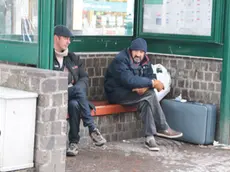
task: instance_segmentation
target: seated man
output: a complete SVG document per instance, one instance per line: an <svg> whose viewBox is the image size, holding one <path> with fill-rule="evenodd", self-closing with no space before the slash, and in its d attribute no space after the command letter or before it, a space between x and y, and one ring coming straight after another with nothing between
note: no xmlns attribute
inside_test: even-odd
<svg viewBox="0 0 230 172"><path fill-rule="evenodd" d="M86 92L88 85L88 75L84 70L80 58L73 53L68 52L68 47L70 43L70 38L72 34L68 28L61 25L57 25L54 30L54 56L53 69L55 70L68 72L68 85L69 83L68 92L68 109L70 130L69 133L69 146L67 150L67 156L73 156L77 155L78 151L78 143L80 138L79 134L80 124L80 117L83 121L83 125L89 129L89 134L96 146L102 146L106 141L102 136L99 131L96 127L94 123L93 119L91 115L91 111L89 107L89 103L87 99Z"/></svg>
<svg viewBox="0 0 230 172"><path fill-rule="evenodd" d="M138 110L142 119L144 123L145 145L149 150L158 151L159 149L157 145L155 140L154 135L156 135L168 138L177 138L182 136L182 132L177 132L171 129L168 125L166 121L165 116L158 101L155 93L153 87L160 91L164 88L163 84L158 80L156 80L155 76L151 67L151 63L146 55L147 49L147 44L145 40L141 38L136 38L138 39L133 40L130 47L122 51L116 56L108 67L107 71L105 75L105 81L104 85L106 94L109 102L118 104L127 105L138 105Z"/></svg>

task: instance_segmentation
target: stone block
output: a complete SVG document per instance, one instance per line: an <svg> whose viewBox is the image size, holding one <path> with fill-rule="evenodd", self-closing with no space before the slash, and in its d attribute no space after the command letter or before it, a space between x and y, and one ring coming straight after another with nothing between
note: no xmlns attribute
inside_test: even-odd
<svg viewBox="0 0 230 172"><path fill-rule="evenodd" d="M210 63L206 62L202 62L201 65L201 71L208 71L208 67L209 65L208 64Z"/></svg>
<svg viewBox="0 0 230 172"><path fill-rule="evenodd" d="M162 58L157 58L156 60L156 64L162 64Z"/></svg>
<svg viewBox="0 0 230 172"><path fill-rule="evenodd" d="M205 81L210 81L208 82L212 81L212 73L208 72L206 73L205 74Z"/></svg>
<svg viewBox="0 0 230 172"><path fill-rule="evenodd" d="M171 60L170 63L170 67L178 69L177 68L177 60Z"/></svg>
<svg viewBox="0 0 230 172"><path fill-rule="evenodd" d="M62 149L66 147L66 135L58 135L60 136L55 136L55 148L58 149Z"/></svg>
<svg viewBox="0 0 230 172"><path fill-rule="evenodd" d="M123 123L125 122L125 116L121 114L120 117L120 122Z"/></svg>
<svg viewBox="0 0 230 172"><path fill-rule="evenodd" d="M65 92L68 88L68 82L67 78L61 78L59 79L58 80L58 90L60 91L64 90Z"/></svg>
<svg viewBox="0 0 230 172"><path fill-rule="evenodd" d="M42 115L41 121L46 122L51 122L56 120L57 119L56 115L57 117L56 113L57 115L57 109L55 108L48 108L50 109L46 109L43 111L41 117Z"/></svg>
<svg viewBox="0 0 230 172"><path fill-rule="evenodd" d="M221 92L221 84L220 83L216 83L215 86L215 91L217 92Z"/></svg>
<svg viewBox="0 0 230 172"><path fill-rule="evenodd" d="M40 136L39 139L39 146L41 150L53 150L55 147L55 137L53 136Z"/></svg>
<svg viewBox="0 0 230 172"><path fill-rule="evenodd" d="M67 116L68 111L67 113L67 107L65 106L63 107L59 107L58 110L58 120L65 120Z"/></svg>
<svg viewBox="0 0 230 172"><path fill-rule="evenodd" d="M54 135L62 135L62 122L60 121L54 121L56 122L52 122L51 125L51 134Z"/></svg>
<svg viewBox="0 0 230 172"><path fill-rule="evenodd" d="M42 107L46 108L44 107L48 107L52 104L50 103L51 101L51 95L47 94L39 94L38 97L38 106Z"/></svg>
<svg viewBox="0 0 230 172"><path fill-rule="evenodd" d="M55 162L56 163L51 163L47 165L41 166L40 166L36 169L38 169L38 172L65 172L65 163L61 163Z"/></svg>
<svg viewBox="0 0 230 172"><path fill-rule="evenodd" d="M189 90L189 96L190 100L195 100L195 91L193 90Z"/></svg>
<svg viewBox="0 0 230 172"><path fill-rule="evenodd" d="M210 98L211 100L210 101L215 104L220 104L220 93L213 93L215 92L211 93L211 97Z"/></svg>
<svg viewBox="0 0 230 172"><path fill-rule="evenodd" d="M38 93L40 93L40 79L36 77L30 77L29 80L30 85L29 83L30 87L29 88L30 91L34 91Z"/></svg>
<svg viewBox="0 0 230 172"><path fill-rule="evenodd" d="M93 87L98 86L99 86L100 81L99 78L92 78L92 85Z"/></svg>
<svg viewBox="0 0 230 172"><path fill-rule="evenodd" d="M51 124L53 123L47 122L36 122L36 133L42 136L49 136L51 133L51 129L52 125Z"/></svg>
<svg viewBox="0 0 230 172"><path fill-rule="evenodd" d="M102 76L101 68L98 66L99 67L95 68L95 76L98 76L96 77L101 76Z"/></svg>
<svg viewBox="0 0 230 172"><path fill-rule="evenodd" d="M177 80L177 87L184 88L185 85L185 81L183 80Z"/></svg>
<svg viewBox="0 0 230 172"><path fill-rule="evenodd" d="M208 90L210 91L214 91L215 89L215 84L213 83L208 83Z"/></svg>
<svg viewBox="0 0 230 172"><path fill-rule="evenodd" d="M68 92L66 90L63 94L63 106L67 106L68 102Z"/></svg>
<svg viewBox="0 0 230 172"><path fill-rule="evenodd" d="M87 71L90 78L91 77L95 76L94 68L92 67L88 68L87 67Z"/></svg>
<svg viewBox="0 0 230 172"><path fill-rule="evenodd" d="M51 153L50 151L42 150L36 150L35 153L35 163L40 164L38 165L43 165L48 164L51 160Z"/></svg>
<svg viewBox="0 0 230 172"><path fill-rule="evenodd" d="M108 66L107 61L108 61L107 58L102 58L98 59L100 60L100 67L107 67Z"/></svg>
<svg viewBox="0 0 230 172"><path fill-rule="evenodd" d="M63 94L61 93L57 93L59 94L53 94L52 97L52 106L57 107L58 107L63 105Z"/></svg>
<svg viewBox="0 0 230 172"><path fill-rule="evenodd" d="M213 73L213 81L218 82L220 82L220 73Z"/></svg>
<svg viewBox="0 0 230 172"><path fill-rule="evenodd" d="M198 71L197 74L197 79L199 80L203 80L204 78L204 73L200 71Z"/></svg>
<svg viewBox="0 0 230 172"><path fill-rule="evenodd" d="M94 62L93 59L89 58L86 59L86 63L85 67L90 68L88 67L93 67L94 66Z"/></svg>
<svg viewBox="0 0 230 172"><path fill-rule="evenodd" d="M204 82L199 83L201 84L201 90L207 90L207 84L208 83Z"/></svg>
<svg viewBox="0 0 230 172"><path fill-rule="evenodd" d="M193 89L200 89L200 83L198 81L194 81L193 84Z"/></svg>
<svg viewBox="0 0 230 172"><path fill-rule="evenodd" d="M178 60L178 67L176 68L180 69L184 69L186 64L184 60Z"/></svg>
<svg viewBox="0 0 230 172"><path fill-rule="evenodd" d="M190 60L186 60L185 67L185 69L189 70L192 69L193 66L191 65L193 64Z"/></svg>
<svg viewBox="0 0 230 172"><path fill-rule="evenodd" d="M11 89L12 88L18 88L18 76L16 75L11 75L13 74L9 75L6 82L7 82L7 85L9 85Z"/></svg>
<svg viewBox="0 0 230 172"><path fill-rule="evenodd" d="M217 66L216 62L210 62L209 65L209 71L217 71Z"/></svg>
<svg viewBox="0 0 230 172"><path fill-rule="evenodd" d="M94 60L94 67L98 67L97 68L101 66L100 61L100 60L101 59L97 58L92 59Z"/></svg>
<svg viewBox="0 0 230 172"><path fill-rule="evenodd" d="M55 79L45 79L41 84L41 91L44 93L48 93L55 92L57 89L57 83Z"/></svg>
<svg viewBox="0 0 230 172"><path fill-rule="evenodd" d="M193 80L196 78L196 72L194 71L190 71L189 73L189 77L192 81Z"/></svg>
<svg viewBox="0 0 230 172"><path fill-rule="evenodd" d="M27 76L20 76L22 75L18 76L18 89L25 90L29 90L29 80Z"/></svg>

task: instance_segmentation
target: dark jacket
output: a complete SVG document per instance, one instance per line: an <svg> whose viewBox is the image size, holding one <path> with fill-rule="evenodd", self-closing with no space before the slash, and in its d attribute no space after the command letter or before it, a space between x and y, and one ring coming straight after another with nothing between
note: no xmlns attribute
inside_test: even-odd
<svg viewBox="0 0 230 172"><path fill-rule="evenodd" d="M68 90L69 100L73 98L77 91L83 91L86 93L88 85L88 75L85 71L82 64L82 61L81 61L79 56L77 56L73 53L68 53L68 55L64 57L63 65L61 69L59 63L57 60L54 51L54 56L53 69L55 70L64 71L65 66L67 68L69 72L68 77L68 84L73 84L73 86L68 88Z"/></svg>
<svg viewBox="0 0 230 172"><path fill-rule="evenodd" d="M104 85L106 94L108 99L110 103L118 103L122 100L135 88L139 88L148 87L152 88L152 79L155 79L156 77L153 73L153 72L150 61L146 55L140 64L135 64L131 56L129 48L125 50L121 51L113 60L109 66L105 75L105 80Z"/></svg>

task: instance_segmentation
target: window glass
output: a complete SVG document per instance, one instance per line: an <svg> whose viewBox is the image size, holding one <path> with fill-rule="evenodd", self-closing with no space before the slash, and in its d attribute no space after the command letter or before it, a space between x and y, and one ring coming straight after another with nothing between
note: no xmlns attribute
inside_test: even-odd
<svg viewBox="0 0 230 172"><path fill-rule="evenodd" d="M134 8L134 0L67 0L67 7L66 24L72 31L76 35L98 35L119 36L133 36Z"/></svg>
<svg viewBox="0 0 230 172"><path fill-rule="evenodd" d="M38 0L0 0L0 19L1 23L0 28L0 39L15 40L27 42L37 42L38 22Z"/></svg>

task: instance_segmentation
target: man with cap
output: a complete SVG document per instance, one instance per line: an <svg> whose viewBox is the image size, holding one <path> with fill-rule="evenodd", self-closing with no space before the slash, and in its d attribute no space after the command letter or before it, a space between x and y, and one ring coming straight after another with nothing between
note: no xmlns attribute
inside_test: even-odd
<svg viewBox="0 0 230 172"><path fill-rule="evenodd" d="M92 118L88 100L87 99L86 92L88 85L88 74L84 70L82 63L79 57L72 53L68 51L68 47L71 42L69 38L73 36L70 30L66 27L62 25L57 25L54 30L54 56L53 69L60 71L68 72L68 109L70 130L68 135L69 139L69 146L67 149L67 156L74 156L78 154L78 143L80 139L79 133L80 127L80 118L83 122L83 125L89 129L89 134L96 146L101 146L107 142L100 133L96 127Z"/></svg>
<svg viewBox="0 0 230 172"><path fill-rule="evenodd" d="M164 88L163 84L157 79L155 74L154 76L151 64L146 54L147 50L147 44L145 40L141 38L136 38L138 39L133 40L130 47L126 49L121 51L113 60L109 66L105 75L105 80L104 85L106 94L109 102L112 103L126 105L137 105L138 111L142 120L144 124L145 145L149 150L154 151L158 151L159 149L154 137L155 135L167 138L177 138L182 136L183 134L174 130L170 128L166 121L165 116L155 94L154 89L155 87L159 92Z"/></svg>

